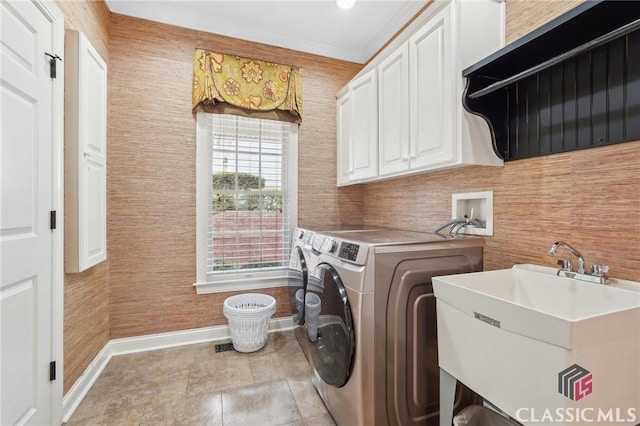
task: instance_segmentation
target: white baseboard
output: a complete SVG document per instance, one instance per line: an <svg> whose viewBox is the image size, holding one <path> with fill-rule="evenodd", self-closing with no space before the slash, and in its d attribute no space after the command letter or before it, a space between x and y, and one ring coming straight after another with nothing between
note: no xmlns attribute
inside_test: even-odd
<svg viewBox="0 0 640 426"><path fill-rule="evenodd" d="M77 408L108 363L112 356L109 341L97 355L63 398L63 405L62 409L63 417L63 422L67 422L73 413Z"/></svg>
<svg viewBox="0 0 640 426"><path fill-rule="evenodd" d="M106 366L112 356L141 352L185 345L228 339L231 338L228 325L217 326L148 335L110 340L89 365L63 398L63 422L67 422L79 405ZM268 332L288 330L294 326L291 316L271 319Z"/></svg>
<svg viewBox="0 0 640 426"><path fill-rule="evenodd" d="M213 341L217 340L230 339L230 334L228 325L217 326L148 335L128 338L112 339L109 343L112 355L120 355L147 351L179 346ZM293 325L291 317L283 317L270 320L269 332L292 329Z"/></svg>

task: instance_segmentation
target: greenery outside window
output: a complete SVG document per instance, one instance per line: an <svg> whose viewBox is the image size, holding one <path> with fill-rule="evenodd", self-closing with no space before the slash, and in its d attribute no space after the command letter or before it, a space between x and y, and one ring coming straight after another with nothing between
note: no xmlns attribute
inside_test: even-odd
<svg viewBox="0 0 640 426"><path fill-rule="evenodd" d="M196 285L198 293L252 289L286 285L292 232L297 220L297 164L297 125L278 121L219 114L201 113L197 114L197 279Z"/></svg>

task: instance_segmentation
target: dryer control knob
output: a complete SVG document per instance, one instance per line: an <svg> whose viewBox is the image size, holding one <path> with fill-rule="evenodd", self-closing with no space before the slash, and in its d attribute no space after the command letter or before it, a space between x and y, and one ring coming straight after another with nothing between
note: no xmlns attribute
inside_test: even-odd
<svg viewBox="0 0 640 426"><path fill-rule="evenodd" d="M304 237L305 233L303 230L298 230L297 239L302 239Z"/></svg>
<svg viewBox="0 0 640 426"><path fill-rule="evenodd" d="M337 247L337 242L332 238L326 238L324 242L322 247L322 251L328 253L333 253L336 251Z"/></svg>

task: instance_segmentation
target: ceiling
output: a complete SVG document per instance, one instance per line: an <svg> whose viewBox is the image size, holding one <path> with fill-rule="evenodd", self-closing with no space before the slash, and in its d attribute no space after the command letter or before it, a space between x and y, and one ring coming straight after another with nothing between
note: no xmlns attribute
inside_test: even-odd
<svg viewBox="0 0 640 426"><path fill-rule="evenodd" d="M365 63L426 4L427 0L358 0L353 8L346 10L338 8L334 0L263 0L259 1L227 0L106 0L108 6L112 12L168 24L291 49L318 55L359 63Z"/></svg>

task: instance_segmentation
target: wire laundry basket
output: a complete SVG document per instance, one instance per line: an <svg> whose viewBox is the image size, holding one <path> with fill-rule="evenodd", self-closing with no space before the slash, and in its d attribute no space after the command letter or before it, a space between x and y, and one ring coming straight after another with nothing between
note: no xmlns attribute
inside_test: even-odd
<svg viewBox="0 0 640 426"><path fill-rule="evenodd" d="M266 342L269 323L271 317L276 310L276 300L271 296L258 293L247 293L229 297L224 302L223 311L225 316L228 320L232 342L235 350L239 352L253 352L262 348Z"/></svg>

